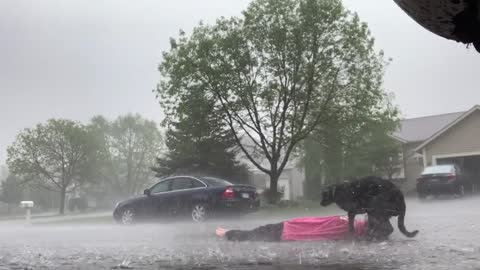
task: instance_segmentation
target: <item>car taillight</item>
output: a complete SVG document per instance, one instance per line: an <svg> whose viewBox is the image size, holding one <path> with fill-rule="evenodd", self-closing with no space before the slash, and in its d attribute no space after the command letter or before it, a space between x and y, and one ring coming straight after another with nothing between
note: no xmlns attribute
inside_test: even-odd
<svg viewBox="0 0 480 270"><path fill-rule="evenodd" d="M456 179L456 174L449 174L447 177L448 181L455 181Z"/></svg>
<svg viewBox="0 0 480 270"><path fill-rule="evenodd" d="M233 187L228 187L222 194L222 198L225 199L229 199L234 198L234 192L232 188Z"/></svg>

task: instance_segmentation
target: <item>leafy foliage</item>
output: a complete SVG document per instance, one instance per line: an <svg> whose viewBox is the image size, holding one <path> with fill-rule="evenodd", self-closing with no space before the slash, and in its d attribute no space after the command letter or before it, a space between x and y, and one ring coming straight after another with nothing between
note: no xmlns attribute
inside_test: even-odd
<svg viewBox="0 0 480 270"><path fill-rule="evenodd" d="M171 40L171 50L165 53L160 69L162 79L156 91L169 118L179 117L181 101L201 90L208 99L214 101L215 111L220 112L243 154L260 170L270 176L270 188L276 193L278 179L296 146L318 126L330 121L352 107L361 110L370 106L363 101L383 95L380 82L383 75L383 56L375 52L368 28L357 16L346 11L339 0L254 0L243 14L242 18L221 18L213 25L199 25L188 38L182 31L179 38Z"/></svg>
<svg viewBox="0 0 480 270"><path fill-rule="evenodd" d="M96 145L93 144L90 136L82 124L68 120L62 119L52 119L43 124L39 124L34 128L30 129L26 129L17 136L16 140L8 149L8 154L7 163L11 172L12 173L26 179L33 185L60 193L60 206L59 213L64 214L65 194L73 191L89 179L87 169L90 161L89 157L96 151Z"/></svg>
<svg viewBox="0 0 480 270"><path fill-rule="evenodd" d="M14 176L15 175L10 175L1 183L1 187L0 200L1 201L9 205L12 205L19 204L22 199L23 195L23 189L24 189L21 182L19 178Z"/></svg>
<svg viewBox="0 0 480 270"><path fill-rule="evenodd" d="M144 189L146 185L150 183L153 173L149 168L155 164L155 159L159 154L162 147L162 136L157 123L143 118L139 115L126 115L118 117L115 121L111 122L101 116L97 116L93 118L88 126L89 131L95 139L97 145L99 146L95 165L92 170L98 180L96 184L90 187L99 197L114 194L121 196L131 195Z"/></svg>
<svg viewBox="0 0 480 270"><path fill-rule="evenodd" d="M388 97L380 97L370 102L377 103L361 110L352 110L352 114L345 114L335 117L335 121L331 121L319 126L303 144L303 163L306 169L306 190L310 199L319 196L313 191L319 191L322 184L329 184L353 177L360 177L374 174L392 178L394 174L398 172L398 166L401 161L401 149L397 141L390 136L398 125L398 110L390 104Z"/></svg>
<svg viewBox="0 0 480 270"><path fill-rule="evenodd" d="M222 118L222 114L217 111L212 100L205 97L203 91L196 91L187 96L178 104L176 120L169 118L164 122L169 128L166 134L166 144L168 151L164 156L158 158L156 166L152 169L156 172L158 177L162 176L176 174L201 174L223 178L239 183L246 183L249 179L248 169L236 160L238 149L236 142L230 131L225 128L225 123Z"/></svg>

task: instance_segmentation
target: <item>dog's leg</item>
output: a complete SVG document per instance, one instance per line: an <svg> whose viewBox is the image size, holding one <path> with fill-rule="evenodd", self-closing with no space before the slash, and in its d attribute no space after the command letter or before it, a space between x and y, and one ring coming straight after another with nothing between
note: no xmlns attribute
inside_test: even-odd
<svg viewBox="0 0 480 270"><path fill-rule="evenodd" d="M386 233L387 237L393 233L394 229L390 222L390 220L388 217L386 222L387 224L387 229Z"/></svg>
<svg viewBox="0 0 480 270"><path fill-rule="evenodd" d="M393 233L393 227L390 222L390 216L387 214L378 214L369 213L368 219L369 233L367 233L371 236L371 240L382 241L384 241L388 239L389 235Z"/></svg>
<svg viewBox="0 0 480 270"><path fill-rule="evenodd" d="M386 241L393 232L394 231L393 226L392 226L388 217L386 217L380 226L377 238L378 241Z"/></svg>
<svg viewBox="0 0 480 270"><path fill-rule="evenodd" d="M348 218L349 228L349 232L350 236L353 236L355 232L354 223L356 213L351 211L349 212L348 213Z"/></svg>

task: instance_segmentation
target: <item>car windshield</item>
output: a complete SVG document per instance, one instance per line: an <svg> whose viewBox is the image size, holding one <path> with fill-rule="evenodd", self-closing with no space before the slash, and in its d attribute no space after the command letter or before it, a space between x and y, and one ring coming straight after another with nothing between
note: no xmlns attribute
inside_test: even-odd
<svg viewBox="0 0 480 270"><path fill-rule="evenodd" d="M440 166L434 166L425 168L422 174L422 175L437 174L442 174L453 173L454 171L454 166L452 165L442 165Z"/></svg>
<svg viewBox="0 0 480 270"><path fill-rule="evenodd" d="M232 183L226 180L221 179L212 177L202 177L201 180L202 180L208 184L210 186L218 187L234 185Z"/></svg>

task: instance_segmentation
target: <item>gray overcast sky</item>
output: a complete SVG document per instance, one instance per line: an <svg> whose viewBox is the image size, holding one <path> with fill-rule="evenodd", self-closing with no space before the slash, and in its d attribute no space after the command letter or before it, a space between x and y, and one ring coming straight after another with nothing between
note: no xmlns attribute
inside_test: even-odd
<svg viewBox="0 0 480 270"><path fill-rule="evenodd" d="M212 23L215 17L237 15L248 5L249 0L183 0L169 1L147 0L21 0L1 0L0 8L0 165L6 160L6 147L12 143L18 131L53 117L62 117L85 122L97 113L112 118L127 113L139 113L150 119L161 121L162 113L151 91L155 86L159 76L156 68L161 59L161 51L168 49L170 36L176 36L179 29L190 30L201 20ZM392 57L394 61L388 68L385 83L386 89L395 93L395 103L399 105L405 117L410 117L466 110L480 102L480 95L475 89L480 68L480 56L473 49L466 49L464 45L442 39L421 28L397 7L392 0L343 0L349 10L358 12L362 20L368 23L377 42L377 47L383 49L388 57Z"/></svg>

